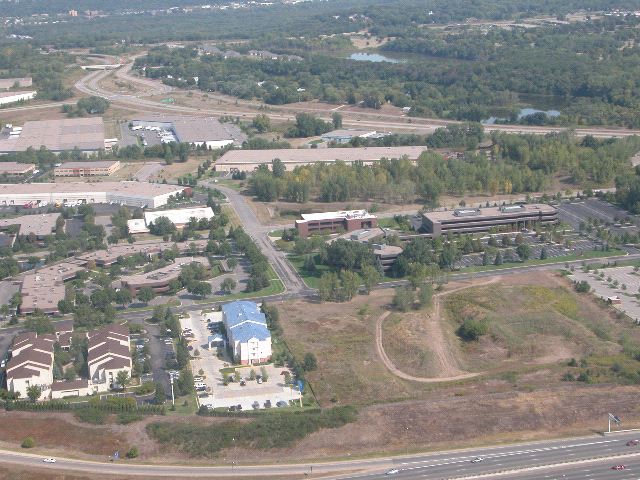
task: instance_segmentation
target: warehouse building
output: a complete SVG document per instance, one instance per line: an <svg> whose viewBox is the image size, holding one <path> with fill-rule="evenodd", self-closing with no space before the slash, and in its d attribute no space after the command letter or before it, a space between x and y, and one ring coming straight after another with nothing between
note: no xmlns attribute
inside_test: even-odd
<svg viewBox="0 0 640 480"><path fill-rule="evenodd" d="M58 177L75 177L98 176L109 176L119 170L121 166L120 162L116 160L117 161L96 161L74 162L67 162L63 163L59 166L54 168L54 175Z"/></svg>
<svg viewBox="0 0 640 480"><path fill-rule="evenodd" d="M300 237L307 237L314 234L321 234L343 232L347 232L364 229L370 229L377 226L377 217L370 215L366 210L354 210L348 211L329 212L308 214L301 214L302 220L296 220L295 226Z"/></svg>
<svg viewBox="0 0 640 480"><path fill-rule="evenodd" d="M339 161L349 164L360 162L366 165L370 165L379 162L382 158L397 159L405 157L413 161L417 160L420 155L427 150L427 146L405 146L403 147L380 147L346 148L302 149L247 150L230 150L217 160L215 164L215 170L219 172L230 172L237 171L252 172L262 165L271 166L273 159L280 159L289 171L296 167L318 163L330 164Z"/></svg>
<svg viewBox="0 0 640 480"><path fill-rule="evenodd" d="M0 205L19 205L32 204L37 205L45 202L49 204L79 203L117 203L130 206L156 208L165 205L171 197L182 192L190 194L191 188L172 185L130 181L112 182L88 183L83 182L65 183L37 183L15 184L0 184Z"/></svg>
<svg viewBox="0 0 640 480"><path fill-rule="evenodd" d="M155 211L146 211L144 214L144 219L132 219L127 222L129 233L133 234L149 232L149 226L155 222L159 217L164 217L170 220L176 227L181 228L188 224L193 217L198 221L204 219L209 220L214 217L214 213L211 207L195 207L193 208L174 209Z"/></svg>
<svg viewBox="0 0 640 480"><path fill-rule="evenodd" d="M135 120L131 122L132 130L139 130L143 129L157 132L162 139L163 134L169 134L177 143L188 143L195 147L205 147L211 149L216 149L231 145L241 146L247 137L236 124L228 123L221 123L217 118L211 117L179 116L161 116Z"/></svg>
<svg viewBox="0 0 640 480"><path fill-rule="evenodd" d="M7 92L0 92L0 105L5 105L33 99L37 93L36 91L9 91Z"/></svg>
<svg viewBox="0 0 640 480"><path fill-rule="evenodd" d="M438 237L442 235L466 233L478 233L487 232L494 228L512 230L531 226L535 224L552 224L558 222L558 212L555 207L544 204L527 204L482 208L464 208L447 211L429 212L423 214L422 221L422 229L434 237Z"/></svg>
<svg viewBox="0 0 640 480"><path fill-rule="evenodd" d="M0 162L0 175L6 175L12 177L17 176L21 176L29 174L35 172L35 164L22 163L12 162Z"/></svg>
<svg viewBox="0 0 640 480"><path fill-rule="evenodd" d="M105 133L103 119L99 117L89 117L85 118L73 118L37 121L28 121L21 127L16 127L5 133L0 140L0 154L26 151L28 148L38 149L42 146L55 153L72 150L76 148L85 154L93 154L105 149Z"/></svg>

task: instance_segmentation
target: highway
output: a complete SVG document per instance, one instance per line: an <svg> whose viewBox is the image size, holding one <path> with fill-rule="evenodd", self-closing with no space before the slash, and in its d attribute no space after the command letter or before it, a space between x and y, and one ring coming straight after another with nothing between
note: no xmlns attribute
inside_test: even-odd
<svg viewBox="0 0 640 480"><path fill-rule="evenodd" d="M139 111L147 110L202 115L230 115L242 117L252 116L260 112L265 105L257 101L235 100L235 104L228 104L218 108L197 108L179 105L165 104L145 98L154 95L166 95L175 89L159 82L129 74L133 64L134 56L130 62L115 70L94 71L79 80L75 84L75 88L84 94L104 97L121 108ZM301 105L292 104L281 106L268 105L266 112L273 121L293 121L296 113L304 112L313 113L324 120L330 121L333 111L341 111L344 125L373 128L383 131L398 130L424 134L431 133L437 128L451 124L462 123L457 121L431 118L405 117L362 109L362 111L342 110L338 107L328 110L324 108L315 108L307 104ZM582 127L574 129L576 136L590 135L603 138L640 135L640 130L605 127ZM484 125L487 131L501 131L515 133L546 134L568 130L562 127L511 125ZM103 88L98 84L109 75L115 75L119 80L131 82L141 87L142 92L136 95L116 93Z"/></svg>
<svg viewBox="0 0 640 480"><path fill-rule="evenodd" d="M311 473L315 476L345 480L373 480L391 477L386 474L391 468L399 471L392 477L400 480L417 479L435 480L473 478L481 475L485 478L499 478L497 474L502 473L502 478L521 478L525 479L556 478L569 473L576 479L638 478L640 474L640 446L626 446L627 441L640 438L640 431L602 436L594 436L526 443L508 446L486 447L419 455L327 462L250 466L211 466L142 464L125 462L97 462L57 457L56 463L45 465L52 470L162 478L177 476L208 477L217 476L270 476ZM43 467L43 456L19 452L0 450L0 463L34 467ZM612 472L611 465L625 464L629 470ZM480 456L483 461L476 463L471 461ZM363 473L343 474L359 470ZM561 471L560 476L556 476L555 470ZM522 476L515 476L520 469Z"/></svg>

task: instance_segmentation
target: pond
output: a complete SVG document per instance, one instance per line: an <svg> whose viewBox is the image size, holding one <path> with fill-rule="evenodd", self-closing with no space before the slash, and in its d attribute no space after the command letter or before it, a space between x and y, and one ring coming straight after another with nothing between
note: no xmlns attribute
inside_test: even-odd
<svg viewBox="0 0 640 480"><path fill-rule="evenodd" d="M363 61L379 63L379 62L398 63L402 63L403 60L391 58L377 53L358 52L352 54L347 58L356 61Z"/></svg>
<svg viewBox="0 0 640 480"><path fill-rule="evenodd" d="M553 109L549 110L541 110L528 107L529 108L523 108L519 111L517 119L519 120L524 117L536 113L545 113L549 117L556 117L561 115L561 112ZM493 116L481 121L482 124L490 125L494 124L499 121L503 122L508 120L506 119Z"/></svg>

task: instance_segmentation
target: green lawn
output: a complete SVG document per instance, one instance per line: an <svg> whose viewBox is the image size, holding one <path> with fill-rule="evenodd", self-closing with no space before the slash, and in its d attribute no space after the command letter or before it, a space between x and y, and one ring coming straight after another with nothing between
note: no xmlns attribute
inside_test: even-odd
<svg viewBox="0 0 640 480"><path fill-rule="evenodd" d="M316 265L316 271L313 273L309 273L303 269L304 264L305 256L289 255L287 259L294 267L308 287L316 289L318 288L320 278L323 273L330 270L328 266L322 265Z"/></svg>
<svg viewBox="0 0 640 480"><path fill-rule="evenodd" d="M171 398L168 399L165 405L166 414L172 416L177 416L194 415L197 410L197 403L195 394L191 394L180 397L175 397L175 410L171 410Z"/></svg>
<svg viewBox="0 0 640 480"><path fill-rule="evenodd" d="M228 295L207 297L207 298L195 301L195 303L207 303L213 301L230 301L249 298L269 296L278 294L284 292L284 286L271 266L270 264L268 272L271 281L270 285L258 291L250 292L241 292Z"/></svg>

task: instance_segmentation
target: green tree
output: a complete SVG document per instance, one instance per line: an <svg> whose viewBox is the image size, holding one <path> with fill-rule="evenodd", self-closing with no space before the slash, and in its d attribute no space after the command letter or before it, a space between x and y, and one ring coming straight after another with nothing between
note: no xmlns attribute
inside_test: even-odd
<svg viewBox="0 0 640 480"><path fill-rule="evenodd" d="M502 255L500 251L498 251L495 258L494 263L494 265L498 266L503 264L503 259Z"/></svg>
<svg viewBox="0 0 640 480"><path fill-rule="evenodd" d="M337 274L333 272L326 272L321 275L318 284L318 290L321 301L327 301L333 299L336 291L340 285L339 279Z"/></svg>
<svg viewBox="0 0 640 480"><path fill-rule="evenodd" d="M121 288L115 293L114 297L114 301L118 304L122 305L122 307L124 307L128 304L132 302L132 296L130 291L126 288Z"/></svg>
<svg viewBox="0 0 640 480"><path fill-rule="evenodd" d="M365 293L369 294L373 287L379 283L382 279L382 276L378 270L374 266L370 265L365 265L361 271L361 275Z"/></svg>
<svg viewBox="0 0 640 480"><path fill-rule="evenodd" d="M338 290L340 292L339 299L342 301L348 301L352 299L357 293L361 281L358 274L352 271L346 270L340 271L340 279L342 286L342 288Z"/></svg>
<svg viewBox="0 0 640 480"><path fill-rule="evenodd" d="M27 437L22 441L21 446L23 448L34 448L36 444L35 443L34 439L31 437Z"/></svg>
<svg viewBox="0 0 640 480"><path fill-rule="evenodd" d="M129 382L129 374L126 370L122 370L117 372L116 377L116 383L121 390L125 390Z"/></svg>
<svg viewBox="0 0 640 480"><path fill-rule="evenodd" d="M221 284L221 289L224 293L229 294L236 288L236 281L229 277L226 277Z"/></svg>
<svg viewBox="0 0 640 480"><path fill-rule="evenodd" d="M201 281L192 281L187 286L187 291L192 294L203 298L212 293L212 288L210 283Z"/></svg>
<svg viewBox="0 0 640 480"><path fill-rule="evenodd" d="M531 254L531 249L529 245L525 243L522 243L517 246L516 251L516 252L522 261L525 261L529 259Z"/></svg>
<svg viewBox="0 0 640 480"><path fill-rule="evenodd" d="M308 372L309 371L313 371L317 369L317 360L314 354L310 352L309 352L304 355L303 364L303 369Z"/></svg>
<svg viewBox="0 0 640 480"><path fill-rule="evenodd" d="M410 287L403 286L399 287L396 287L395 292L393 299L393 306L397 309L403 312L406 312L412 309L415 299L415 292Z"/></svg>
<svg viewBox="0 0 640 480"><path fill-rule="evenodd" d="M546 247L542 247L540 254L540 259L543 260L547 259L548 257L548 253Z"/></svg>
<svg viewBox="0 0 640 480"><path fill-rule="evenodd" d="M432 284L428 283L423 283L418 292L418 302L421 308L425 308L430 306L432 302L433 294L433 288Z"/></svg>
<svg viewBox="0 0 640 480"><path fill-rule="evenodd" d="M333 127L334 129L338 129L342 128L343 123L343 119L342 115L338 112L334 112L332 115L332 119Z"/></svg>
<svg viewBox="0 0 640 480"><path fill-rule="evenodd" d="M166 400L166 393L163 385L160 381L155 384L155 388L154 403L158 405L164 404Z"/></svg>
<svg viewBox="0 0 640 480"><path fill-rule="evenodd" d="M474 341L478 340L481 336L486 334L488 330L488 327L486 323L472 318L468 318L463 321L462 325L458 328L457 333L463 340L468 341Z"/></svg>
<svg viewBox="0 0 640 480"><path fill-rule="evenodd" d="M37 385L32 385L27 388L27 396L31 401L35 403L40 397L42 392L39 386Z"/></svg>
<svg viewBox="0 0 640 480"><path fill-rule="evenodd" d="M136 297L137 299L146 304L147 304L152 300L154 299L156 295L153 289L149 287L143 287L137 292Z"/></svg>
<svg viewBox="0 0 640 480"><path fill-rule="evenodd" d="M44 314L41 311L38 310L29 316L25 322L24 326L26 330L35 332L39 335L56 332L54 326L49 317Z"/></svg>
<svg viewBox="0 0 640 480"><path fill-rule="evenodd" d="M252 124L253 128L255 128L257 132L262 133L266 132L270 129L271 125L269 117L265 114L259 114L253 119Z"/></svg>
<svg viewBox="0 0 640 480"><path fill-rule="evenodd" d="M139 452L137 448L137 447L134 446L129 449L126 454L126 457L132 459L132 458L136 458L139 456Z"/></svg>

